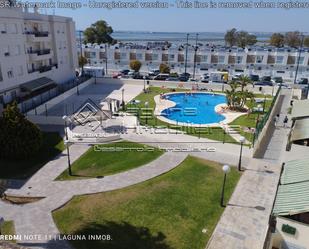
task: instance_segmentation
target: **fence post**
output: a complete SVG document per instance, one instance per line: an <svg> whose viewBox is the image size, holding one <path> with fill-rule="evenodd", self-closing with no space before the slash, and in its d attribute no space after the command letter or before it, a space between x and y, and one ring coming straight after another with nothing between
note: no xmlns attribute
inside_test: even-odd
<svg viewBox="0 0 309 249"><path fill-rule="evenodd" d="M45 104L45 116L47 117L48 116L47 109L47 104Z"/></svg>

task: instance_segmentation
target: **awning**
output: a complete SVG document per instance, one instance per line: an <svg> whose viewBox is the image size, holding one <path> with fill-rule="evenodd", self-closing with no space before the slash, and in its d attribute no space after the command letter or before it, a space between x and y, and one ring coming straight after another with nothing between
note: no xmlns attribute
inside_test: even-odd
<svg viewBox="0 0 309 249"><path fill-rule="evenodd" d="M309 118L305 118L307 119L302 119L296 120L293 128L291 132L290 142L294 142L295 141L309 139ZM309 106L308 107L309 109Z"/></svg>
<svg viewBox="0 0 309 249"><path fill-rule="evenodd" d="M285 163L282 173L281 177L280 182L282 185L287 184L297 183L307 181L309 181L309 158L301 160L295 160Z"/></svg>
<svg viewBox="0 0 309 249"><path fill-rule="evenodd" d="M307 182L295 183L293 184L279 185L277 194L273 211L273 215L278 216L289 215L293 215L301 213L309 212L309 181L305 181Z"/></svg>
<svg viewBox="0 0 309 249"><path fill-rule="evenodd" d="M293 106L291 114L291 118L294 119L299 119L307 117L309 117L309 99L305 99L307 100L296 100L293 102Z"/></svg>
<svg viewBox="0 0 309 249"><path fill-rule="evenodd" d="M20 87L21 91L31 93L35 91L39 90L48 86L55 85L57 84L52 80L46 77L43 77L41 78L24 83L20 85Z"/></svg>

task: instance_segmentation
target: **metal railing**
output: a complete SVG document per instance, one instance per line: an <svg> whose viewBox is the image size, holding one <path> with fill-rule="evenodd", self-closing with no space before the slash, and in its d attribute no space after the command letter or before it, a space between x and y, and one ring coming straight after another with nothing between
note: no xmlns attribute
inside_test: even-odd
<svg viewBox="0 0 309 249"><path fill-rule="evenodd" d="M78 86L91 78L91 77L86 76L81 78L75 79L63 84L58 84L56 87L42 93L33 97L21 100L21 98L18 102L22 113L26 113L31 110L36 108L37 107L67 91L73 88Z"/></svg>
<svg viewBox="0 0 309 249"><path fill-rule="evenodd" d="M257 124L253 139L253 147L263 129L270 117L270 115L277 100L281 90L281 86L280 86L277 91L275 97L273 99L269 108L260 121L258 121L258 124Z"/></svg>

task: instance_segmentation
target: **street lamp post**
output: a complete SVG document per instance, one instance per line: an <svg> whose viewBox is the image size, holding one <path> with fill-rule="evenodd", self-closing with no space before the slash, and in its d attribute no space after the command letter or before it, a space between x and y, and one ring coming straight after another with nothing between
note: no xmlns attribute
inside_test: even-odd
<svg viewBox="0 0 309 249"><path fill-rule="evenodd" d="M263 113L264 115L266 104L266 92L264 92L264 96L263 109Z"/></svg>
<svg viewBox="0 0 309 249"><path fill-rule="evenodd" d="M84 32L80 30L79 32L79 36L80 50L81 63L82 62L81 64L82 68L82 74L81 74L83 77L84 73L84 67L82 59L83 54L82 53L82 42L81 33L82 33Z"/></svg>
<svg viewBox="0 0 309 249"><path fill-rule="evenodd" d="M220 203L221 207L225 207L224 202L224 195L225 187L227 172L228 174L230 170L230 166L228 165L224 165L222 168L222 169L224 173L224 177L222 189L221 195L221 199Z"/></svg>
<svg viewBox="0 0 309 249"><path fill-rule="evenodd" d="M125 89L123 87L122 92L122 106L123 112L125 110L125 106L124 97L124 93Z"/></svg>
<svg viewBox="0 0 309 249"><path fill-rule="evenodd" d="M240 137L239 142L240 140L240 152L238 166L238 170L241 171L242 171L241 167L242 159L242 155L243 145L245 141L245 138L244 137Z"/></svg>
<svg viewBox="0 0 309 249"><path fill-rule="evenodd" d="M70 157L69 143L67 129L67 118L68 118L67 116L63 116L64 124L65 122L65 128L64 126L66 140L64 142L65 146L66 144L67 155L68 167L69 175L72 176L71 164Z"/></svg>
<svg viewBox="0 0 309 249"><path fill-rule="evenodd" d="M185 62L185 76L187 72L187 63L188 51L188 47L189 43L188 45L189 39L189 34L188 32L187 37L186 42L187 40L186 47Z"/></svg>
<svg viewBox="0 0 309 249"><path fill-rule="evenodd" d="M143 76L144 84L144 94L146 91L146 76Z"/></svg>
<svg viewBox="0 0 309 249"><path fill-rule="evenodd" d="M305 35L301 34L301 43L299 48L297 62L295 74L294 80L294 84L297 84L297 79L299 67L301 54L303 46L304 40L304 36Z"/></svg>
<svg viewBox="0 0 309 249"><path fill-rule="evenodd" d="M197 32L196 37L196 42L194 54L194 64L193 75L193 79L195 79L196 65L196 61L197 63L196 59L198 47L198 38L199 34Z"/></svg>

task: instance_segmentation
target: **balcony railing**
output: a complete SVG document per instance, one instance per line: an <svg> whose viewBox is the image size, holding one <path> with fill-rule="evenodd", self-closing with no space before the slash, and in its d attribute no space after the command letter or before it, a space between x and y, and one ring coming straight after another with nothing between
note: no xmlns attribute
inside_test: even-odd
<svg viewBox="0 0 309 249"><path fill-rule="evenodd" d="M48 37L49 33L48 31L26 31L25 34L30 35L34 35L36 37Z"/></svg>
<svg viewBox="0 0 309 249"><path fill-rule="evenodd" d="M50 64L52 65L37 67L39 68L28 70L29 75L31 73L37 72L42 73L50 71L54 67L58 68L58 64Z"/></svg>
<svg viewBox="0 0 309 249"><path fill-rule="evenodd" d="M45 49L41 50L28 50L28 54L37 54L38 56L42 55L45 55L50 54L51 50L52 49Z"/></svg>

